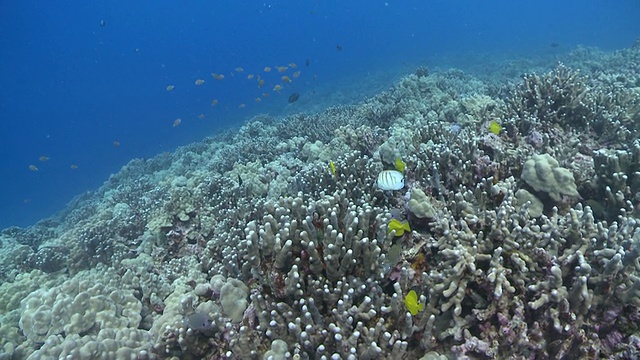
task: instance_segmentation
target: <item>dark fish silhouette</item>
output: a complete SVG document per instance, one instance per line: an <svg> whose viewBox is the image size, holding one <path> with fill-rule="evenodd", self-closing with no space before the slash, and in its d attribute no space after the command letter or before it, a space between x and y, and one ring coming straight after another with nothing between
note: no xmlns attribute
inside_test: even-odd
<svg viewBox="0 0 640 360"><path fill-rule="evenodd" d="M339 51L342 51L342 46L340 45L336 45L336 49Z"/></svg>
<svg viewBox="0 0 640 360"><path fill-rule="evenodd" d="M106 20L102 19L100 22L100 26L103 27L105 27L107 23L106 24Z"/></svg>
<svg viewBox="0 0 640 360"><path fill-rule="evenodd" d="M307 58L305 62L305 65L308 67L310 64L310 59Z"/></svg>
<svg viewBox="0 0 640 360"><path fill-rule="evenodd" d="M299 98L299 93L296 92L296 93L291 94L289 98L288 99L288 103L292 103L296 102Z"/></svg>

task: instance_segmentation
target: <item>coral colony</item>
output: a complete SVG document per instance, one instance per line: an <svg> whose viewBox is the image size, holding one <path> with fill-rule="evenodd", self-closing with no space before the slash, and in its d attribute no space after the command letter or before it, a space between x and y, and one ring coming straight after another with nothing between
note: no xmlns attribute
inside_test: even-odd
<svg viewBox="0 0 640 360"><path fill-rule="evenodd" d="M390 90L356 105L330 108L314 115L297 115L277 120L261 115L230 135L214 137L147 160L133 160L96 191L76 198L66 210L27 229L7 228L0 237L0 359L527 359L640 358L640 235L638 216L640 197L640 44L614 54L579 48L551 70L528 74L517 80L499 76L483 79L456 70L434 71L420 70L399 80Z"/></svg>

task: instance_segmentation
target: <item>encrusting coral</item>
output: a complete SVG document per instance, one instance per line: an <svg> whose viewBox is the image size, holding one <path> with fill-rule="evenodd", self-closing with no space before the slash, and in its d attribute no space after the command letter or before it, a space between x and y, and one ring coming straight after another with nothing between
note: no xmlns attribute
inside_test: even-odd
<svg viewBox="0 0 640 360"><path fill-rule="evenodd" d="M505 86L455 70L429 72L424 68L399 80L391 89L357 105L330 108L318 114L289 116L278 121L262 115L237 130L146 160L133 160L95 192L76 198L68 209L27 229L9 228L0 233L0 358L211 359L250 359L635 358L640 357L640 235L638 224L640 149L637 139L640 108L636 95L640 78L631 59L640 59L639 46L608 55L581 48L568 55L567 62L544 74L527 74L517 86ZM375 185L379 172L392 169L398 157L403 164L404 189L384 191ZM593 61L605 67L593 72L572 70Z"/></svg>

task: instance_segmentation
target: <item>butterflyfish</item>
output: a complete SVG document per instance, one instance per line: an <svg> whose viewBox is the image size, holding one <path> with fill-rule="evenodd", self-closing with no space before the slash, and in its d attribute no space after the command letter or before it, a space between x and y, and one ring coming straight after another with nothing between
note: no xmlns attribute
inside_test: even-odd
<svg viewBox="0 0 640 360"><path fill-rule="evenodd" d="M405 184L405 180L404 175L400 172L396 170L384 170L378 175L377 182L377 186L382 190L399 190L403 188Z"/></svg>
<svg viewBox="0 0 640 360"><path fill-rule="evenodd" d="M414 316L424 309L424 304L420 303L419 303L417 294L414 290L410 290L406 296L405 295L404 303L408 311Z"/></svg>

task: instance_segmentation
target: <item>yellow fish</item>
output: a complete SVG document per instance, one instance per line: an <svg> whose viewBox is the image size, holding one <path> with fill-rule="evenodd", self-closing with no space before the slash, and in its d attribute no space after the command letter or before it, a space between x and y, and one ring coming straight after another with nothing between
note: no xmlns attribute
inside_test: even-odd
<svg viewBox="0 0 640 360"><path fill-rule="evenodd" d="M290 63L288 64L289 66L290 67L294 69L297 68L297 64L295 63Z"/></svg>
<svg viewBox="0 0 640 360"><path fill-rule="evenodd" d="M335 165L333 161L330 161L329 166L330 171L333 177L336 178L337 178L337 174Z"/></svg>
<svg viewBox="0 0 640 360"><path fill-rule="evenodd" d="M236 72L240 72L239 73L244 71L245 70L241 67L237 67L235 70Z"/></svg>
<svg viewBox="0 0 640 360"><path fill-rule="evenodd" d="M222 80L224 79L224 75L223 74L211 73L212 77L216 80Z"/></svg>
<svg viewBox="0 0 640 360"><path fill-rule="evenodd" d="M404 235L405 232L410 232L411 230L409 223L406 220L401 222L401 221L394 219L393 219L389 222L388 226L387 233L391 233L394 229L395 231L395 236L399 237Z"/></svg>
<svg viewBox="0 0 640 360"><path fill-rule="evenodd" d="M32 165L28 165L30 166L28 167L30 171L35 172L39 170L35 165L31 164Z"/></svg>
<svg viewBox="0 0 640 360"><path fill-rule="evenodd" d="M263 69L265 73L266 72L270 72L271 71L271 67L267 66Z"/></svg>
<svg viewBox="0 0 640 360"><path fill-rule="evenodd" d="M195 82L195 85L199 86L204 84L205 82L205 81L201 79L197 79Z"/></svg>
<svg viewBox="0 0 640 360"><path fill-rule="evenodd" d="M282 76L281 79L286 83L291 83L291 79L288 76L284 75L286 76Z"/></svg>
<svg viewBox="0 0 640 360"><path fill-rule="evenodd" d="M300 75L300 71L297 71L293 73L293 78L298 78Z"/></svg>
<svg viewBox="0 0 640 360"><path fill-rule="evenodd" d="M277 66L276 68L279 73L281 73L285 72L288 68L287 66Z"/></svg>
<svg viewBox="0 0 640 360"><path fill-rule="evenodd" d="M395 166L396 170L402 173L404 173L404 172L406 168L406 163L399 157L395 159Z"/></svg>
<svg viewBox="0 0 640 360"><path fill-rule="evenodd" d="M166 86L166 91L171 91L176 87L173 85L170 85Z"/></svg>
<svg viewBox="0 0 640 360"><path fill-rule="evenodd" d="M39 159L39 161L44 162L48 161L49 159L49 157L42 155L44 156L40 156Z"/></svg>
<svg viewBox="0 0 640 360"><path fill-rule="evenodd" d="M71 164L70 167L70 169L74 170L78 169L78 165L74 164Z"/></svg>
<svg viewBox="0 0 640 360"><path fill-rule="evenodd" d="M502 126L496 121L495 120L491 121L488 128L490 132L496 134L494 135L499 135L502 130Z"/></svg>
<svg viewBox="0 0 640 360"><path fill-rule="evenodd" d="M182 121L180 118L176 118L178 119L175 119L173 123L173 127L176 127L180 125Z"/></svg>
<svg viewBox="0 0 640 360"><path fill-rule="evenodd" d="M405 296L404 303L408 311L414 316L424 309L424 304L418 302L418 298L417 293L413 290L412 290Z"/></svg>

